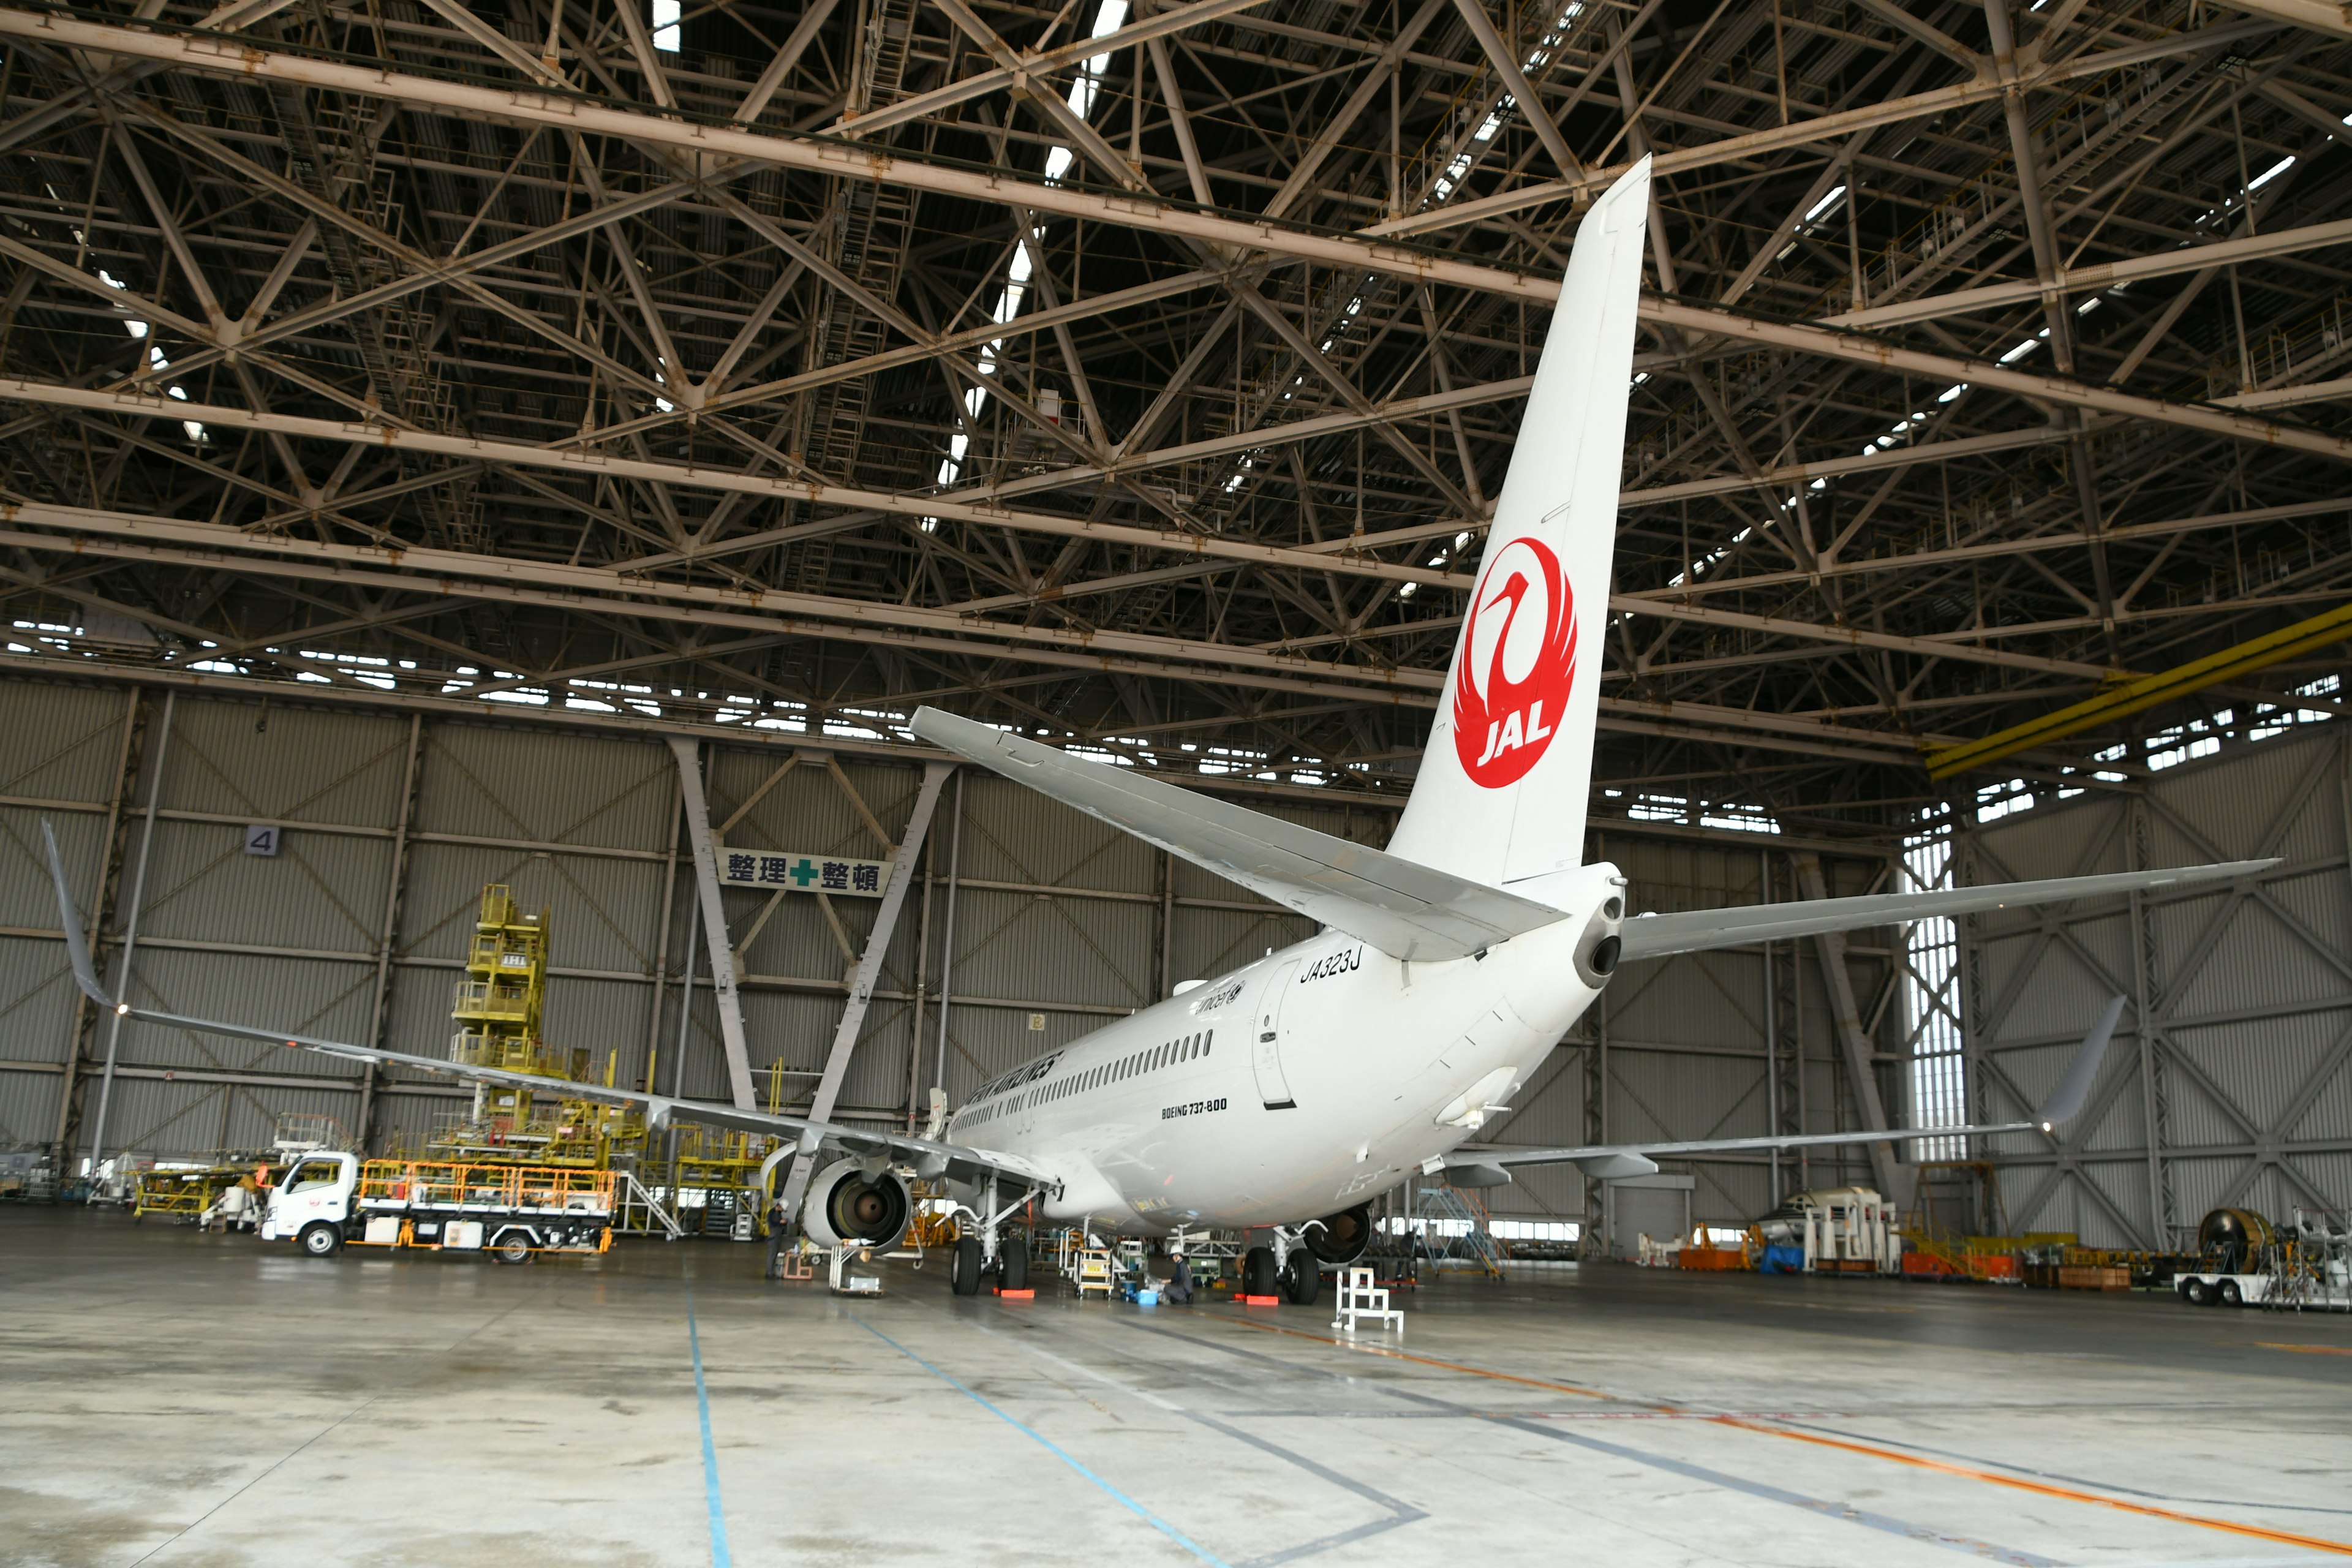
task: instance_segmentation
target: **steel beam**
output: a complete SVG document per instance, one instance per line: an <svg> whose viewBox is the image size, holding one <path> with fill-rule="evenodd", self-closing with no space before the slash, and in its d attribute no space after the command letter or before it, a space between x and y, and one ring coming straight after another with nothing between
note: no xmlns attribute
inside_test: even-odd
<svg viewBox="0 0 2352 1568"><path fill-rule="evenodd" d="M1864 329L1919 322L2039 300L2047 292L2068 294L2097 291L2126 283L2308 251L2352 242L2352 220L2341 220L2205 244L2199 244L2155 254L2084 267L2055 268L2046 284L2040 280L1991 284L1859 310L1821 319L1822 326Z"/></svg>
<svg viewBox="0 0 2352 1568"><path fill-rule="evenodd" d="M1885 1131L1891 1127L1878 1088L1871 1043L1864 1033L1846 963L1847 943L1844 933L1832 932L1815 937L1816 948L1850 1084L1866 1131ZM1881 1142L1866 1145L1879 1190L1902 1211L1909 1208L1916 1168L1899 1162L1891 1144ZM1828 897L1818 855L1801 851L1791 858L1801 890L1806 899L1819 900Z"/></svg>
<svg viewBox="0 0 2352 1568"><path fill-rule="evenodd" d="M100 1098L90 1142L90 1173L94 1184L102 1160L123 1018L130 1005L139 926L144 902L144 886L152 851L155 826L176 707L176 691L167 693L149 779L143 826L126 918L119 977L116 988L117 1005L110 1018Z"/></svg>
<svg viewBox="0 0 2352 1568"><path fill-rule="evenodd" d="M397 816L393 832L387 889L371 998L368 1042L378 1048L390 1048L390 1002L391 980L407 874L411 828L416 802L422 744L422 716L412 712L404 753L404 768ZM362 1093L354 1135L359 1149L365 1152L373 1143L372 1118L383 1074L373 1063L362 1066Z"/></svg>
<svg viewBox="0 0 2352 1568"><path fill-rule="evenodd" d="M927 763L916 799L901 839L889 857L893 868L861 957L851 977L848 997L814 1091L808 1115L820 1122L833 1118L844 1077L853 1055L883 967L943 784L956 765L948 762ZM787 1215L796 1215L812 1173L813 1156L797 1157L779 1195L778 1207ZM910 1039L910 1051L919 1054L919 1036Z"/></svg>
<svg viewBox="0 0 2352 1568"><path fill-rule="evenodd" d="M673 735L667 739L677 763L685 818L691 841L702 920L711 966L731 1103L740 1110L755 1110L755 1095L738 993L736 969L724 916L715 849L701 774L698 742ZM683 1073L683 1006L681 1052L675 1070Z"/></svg>

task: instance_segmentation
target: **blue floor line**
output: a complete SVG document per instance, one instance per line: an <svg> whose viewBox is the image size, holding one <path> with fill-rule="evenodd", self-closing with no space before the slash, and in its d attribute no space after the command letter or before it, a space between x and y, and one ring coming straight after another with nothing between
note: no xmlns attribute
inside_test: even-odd
<svg viewBox="0 0 2352 1568"><path fill-rule="evenodd" d="M853 1316L852 1320L898 1352L1050 1452L1064 1464L1196 1558L1217 1568L1231 1568L1227 1563L1184 1535L1181 1531L1093 1471L1050 1439L869 1324ZM716 1510L716 1484L713 1480L713 1505Z"/></svg>
<svg viewBox="0 0 2352 1568"><path fill-rule="evenodd" d="M687 1298L690 1346L699 1415L701 1448L706 1487L712 1568L732 1568L722 1502L707 1389L690 1292Z"/></svg>

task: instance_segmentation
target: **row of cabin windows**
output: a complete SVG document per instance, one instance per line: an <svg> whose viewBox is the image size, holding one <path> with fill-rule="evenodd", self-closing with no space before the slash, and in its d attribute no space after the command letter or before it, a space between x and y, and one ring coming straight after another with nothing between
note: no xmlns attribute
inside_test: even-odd
<svg viewBox="0 0 2352 1568"><path fill-rule="evenodd" d="M1111 1082L1119 1081L1175 1063L1206 1058L1213 1047L1213 1030L1207 1030L1132 1055L1033 1091L1030 1104L1046 1103Z"/></svg>

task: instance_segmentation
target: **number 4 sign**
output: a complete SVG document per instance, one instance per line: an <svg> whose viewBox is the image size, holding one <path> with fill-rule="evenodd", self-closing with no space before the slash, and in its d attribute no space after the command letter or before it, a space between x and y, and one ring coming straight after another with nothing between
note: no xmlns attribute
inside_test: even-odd
<svg viewBox="0 0 2352 1568"><path fill-rule="evenodd" d="M247 825L245 833L244 852L250 856L275 857L278 854L282 829L278 825Z"/></svg>

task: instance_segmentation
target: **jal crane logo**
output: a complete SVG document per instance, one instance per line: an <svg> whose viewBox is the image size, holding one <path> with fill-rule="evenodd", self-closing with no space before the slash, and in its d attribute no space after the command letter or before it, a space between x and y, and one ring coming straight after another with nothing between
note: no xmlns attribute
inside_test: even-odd
<svg viewBox="0 0 2352 1568"><path fill-rule="evenodd" d="M1454 681L1452 715L1457 755L1469 778L1483 788L1502 788L1523 778L1543 755L1564 716L1575 670L1576 624L1572 596L1556 553L1538 538L1521 537L1507 543L1487 564L1474 598Z"/></svg>

